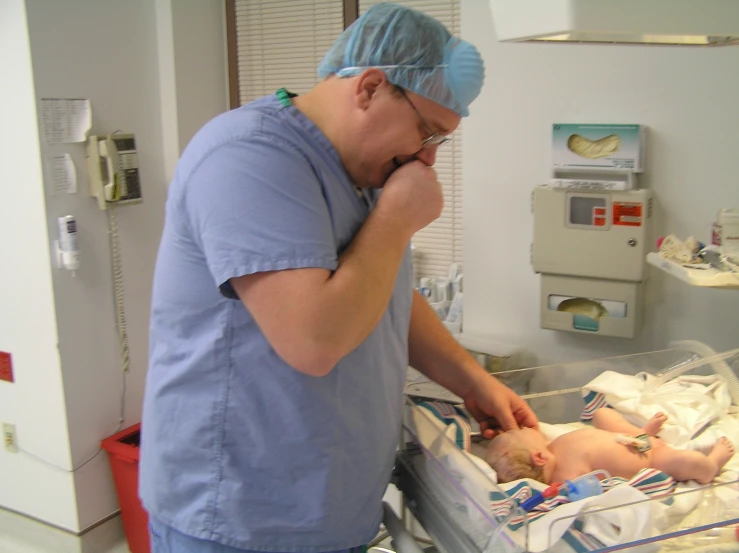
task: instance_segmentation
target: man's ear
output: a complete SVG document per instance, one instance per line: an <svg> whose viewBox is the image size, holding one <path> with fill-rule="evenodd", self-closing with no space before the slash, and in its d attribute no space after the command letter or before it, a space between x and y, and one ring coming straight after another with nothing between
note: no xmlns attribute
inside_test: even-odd
<svg viewBox="0 0 739 553"><path fill-rule="evenodd" d="M550 459L550 455L545 451L532 451L531 456L531 462L533 466L541 467L546 465Z"/></svg>
<svg viewBox="0 0 739 553"><path fill-rule="evenodd" d="M384 86L390 85L385 74L381 69L371 68L360 74L356 84L355 94L358 107L362 109L367 109L378 91Z"/></svg>

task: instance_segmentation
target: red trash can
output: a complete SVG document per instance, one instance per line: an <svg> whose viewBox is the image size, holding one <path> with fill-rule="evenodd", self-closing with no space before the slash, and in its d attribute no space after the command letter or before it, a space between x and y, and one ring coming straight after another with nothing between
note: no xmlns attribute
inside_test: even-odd
<svg viewBox="0 0 739 553"><path fill-rule="evenodd" d="M102 440L102 448L108 452L115 485L120 506L123 525L129 548L132 553L150 553L150 545L148 527L148 515L142 506L138 496L138 471L139 467L140 423Z"/></svg>

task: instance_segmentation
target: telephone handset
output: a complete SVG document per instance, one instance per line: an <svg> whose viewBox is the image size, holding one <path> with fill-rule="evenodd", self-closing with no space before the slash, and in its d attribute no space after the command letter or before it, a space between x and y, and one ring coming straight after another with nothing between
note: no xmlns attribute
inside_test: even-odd
<svg viewBox="0 0 739 553"><path fill-rule="evenodd" d="M124 204L142 202L142 197L139 176L138 160L134 134L127 134L115 133L111 135L92 135L88 137L87 149L90 195L97 198L100 209L106 209L108 203Z"/></svg>

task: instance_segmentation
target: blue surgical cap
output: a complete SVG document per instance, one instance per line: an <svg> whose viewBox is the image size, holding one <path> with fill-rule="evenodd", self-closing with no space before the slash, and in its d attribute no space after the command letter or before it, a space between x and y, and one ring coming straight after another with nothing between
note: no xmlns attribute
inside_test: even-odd
<svg viewBox="0 0 739 553"><path fill-rule="evenodd" d="M464 117L469 116L469 106L480 92L484 81L484 65L480 54L472 44L452 36L446 27L437 20L418 11L394 4L383 3L375 5L368 10L339 36L318 67L318 75L323 78L333 74L339 77L355 76L370 68L382 69L392 84L411 91L437 103Z"/></svg>

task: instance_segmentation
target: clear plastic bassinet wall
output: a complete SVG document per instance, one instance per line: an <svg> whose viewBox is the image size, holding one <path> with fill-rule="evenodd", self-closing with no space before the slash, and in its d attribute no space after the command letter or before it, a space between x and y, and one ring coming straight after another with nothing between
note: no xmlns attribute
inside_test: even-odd
<svg viewBox="0 0 739 553"><path fill-rule="evenodd" d="M694 482L678 483L658 471L642 474L629 481L613 481L605 492L584 507L571 503L555 504L545 513L524 512L519 505L539 489L525 481L507 491L495 483L485 462L475 456L485 444L473 444L471 454L458 447L454 429L443 425L428 410L417 406L419 398L408 397L404 425L404 446L398 458L398 484L407 499L409 507L442 551L479 553L496 552L574 552L623 550L644 551L739 551L736 530L739 525L739 454L731 462L712 485L701 486ZM541 421L555 428L586 424L588 410L609 405L640 427L639 410L660 409L676 424L665 428L666 442L680 448L707 449L722 434L739 446L739 379L739 349L717 354L699 342L679 342L662 351L511 371L495 375L527 400Z"/></svg>

